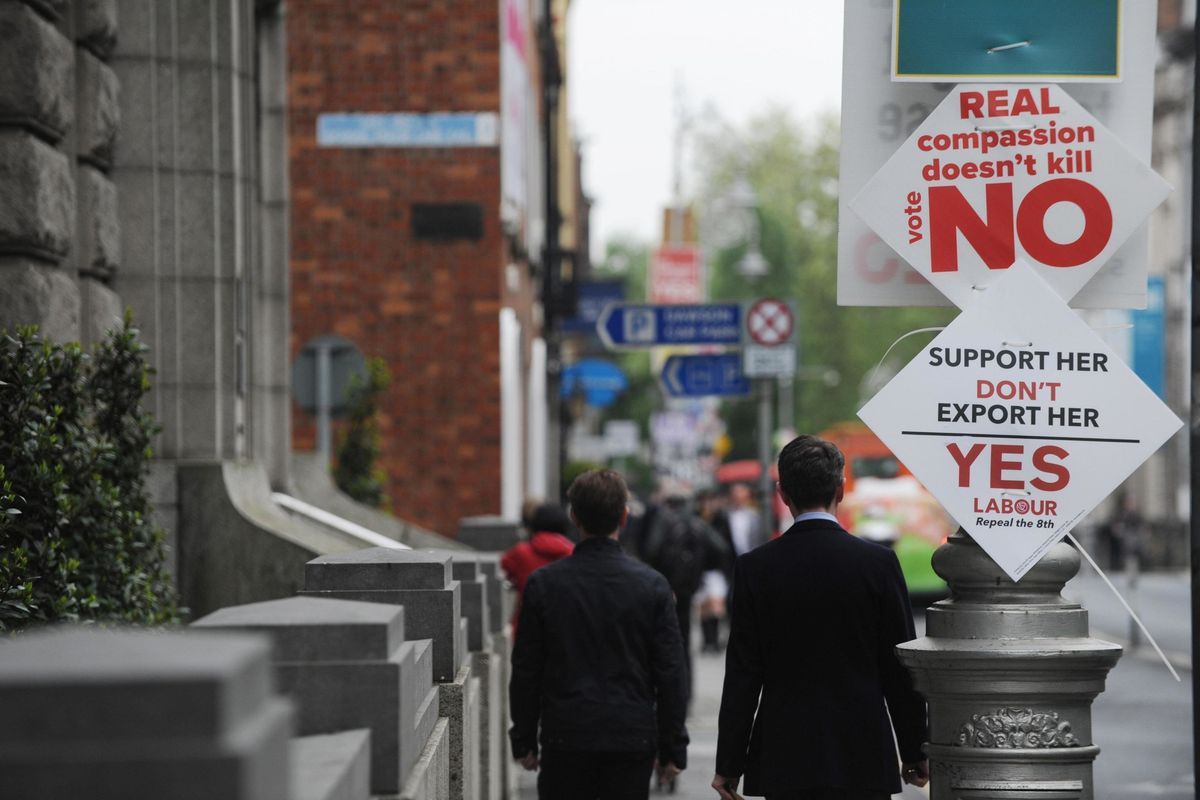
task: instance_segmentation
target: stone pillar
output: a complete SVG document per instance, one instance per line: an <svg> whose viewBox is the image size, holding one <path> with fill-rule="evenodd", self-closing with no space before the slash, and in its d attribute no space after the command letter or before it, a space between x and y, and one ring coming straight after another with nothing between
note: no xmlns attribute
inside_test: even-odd
<svg viewBox="0 0 1200 800"><path fill-rule="evenodd" d="M405 641L404 609L400 606L300 597L227 607L194 622L194 627L235 629L269 634L274 644L273 656L280 689L298 702L298 732L303 735L324 734L363 727L371 731L371 791L375 794L400 794L438 719L438 694L432 683L430 641Z"/></svg>
<svg viewBox="0 0 1200 800"><path fill-rule="evenodd" d="M306 565L304 596L397 604L405 607L406 634L409 638L432 639L433 669L435 679L439 682L439 714L448 720L449 762L449 797L457 799L478 797L478 715L480 686L467 657L468 621L461 616L461 582L452 579L451 559L447 553L379 548L371 548L345 553L321 556Z"/></svg>
<svg viewBox="0 0 1200 800"><path fill-rule="evenodd" d="M0 705L5 723L0 728L0 784L6 797L41 800L75 797L93 800L124 800L135 797L175 800L206 797L234 800L288 800L290 705L272 694L268 643L259 637L231 634L67 628L26 634L3 642L0 660Z"/></svg>
<svg viewBox="0 0 1200 800"><path fill-rule="evenodd" d="M502 613L497 583L494 577L498 571L498 557L494 555L449 550L452 561L452 575L462 585L464 614L470 622L468 641L473 675L479 680L478 735L478 797L484 800L498 800L502 795L502 761L507 755L506 741L507 697L506 686L501 686L502 666L496 649L493 617Z"/></svg>
<svg viewBox="0 0 1200 800"><path fill-rule="evenodd" d="M490 552L502 552L510 548L520 540L520 522L496 516L477 516L462 518L459 523L458 541L475 549Z"/></svg>
<svg viewBox="0 0 1200 800"><path fill-rule="evenodd" d="M76 196L70 135L74 122L75 49L70 40L71 21L64 0L0 3L0 286L0 329L35 323L46 337L62 342L80 339L80 290L73 265L67 261L75 234Z"/></svg>
<svg viewBox="0 0 1200 800"><path fill-rule="evenodd" d="M75 172L78 198L75 255L81 298L81 333L84 341L90 343L100 340L121 321L123 303L111 286L121 260L117 192L112 176L120 118L118 77L109 64L117 36L116 0L82 0L73 4L76 51L75 89L76 105L76 123L74 133Z"/></svg>
<svg viewBox="0 0 1200 800"><path fill-rule="evenodd" d="M1016 584L973 541L960 530L933 557L934 570L950 584L951 597L933 605L926 613L926 637L899 646L898 653L929 705L930 741L926 748L932 771L931 800L988 799L1043 797L1058 800L1093 800L1092 763L1100 750L1092 741L1091 703L1104 688L1106 676L1121 654L1120 646L1089 638L1086 609L1061 597L1061 589L1079 568L1080 554L1064 542L1055 546Z"/></svg>
<svg viewBox="0 0 1200 800"><path fill-rule="evenodd" d="M158 457L166 460L213 461L254 457L248 433L249 362L246 349L258 280L258 204L254 64L255 4L230 0L119 0L120 39L111 61L121 85L120 104L122 130L113 173L119 191L117 200L120 218L137 222L121 226L122 267L113 284L134 311L157 373L148 401L163 431L155 445Z"/></svg>
<svg viewBox="0 0 1200 800"><path fill-rule="evenodd" d="M406 636L411 639L431 639L433 643L433 679L442 682L454 680L464 662L461 627L461 588L459 582L452 580L450 556L427 552L381 548L368 548L316 558L306 564L303 594L315 597L395 604L406 608Z"/></svg>

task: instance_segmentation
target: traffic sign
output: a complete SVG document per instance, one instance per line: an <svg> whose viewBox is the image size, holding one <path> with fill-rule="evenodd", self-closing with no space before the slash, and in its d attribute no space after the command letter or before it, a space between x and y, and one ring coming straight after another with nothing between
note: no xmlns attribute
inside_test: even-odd
<svg viewBox="0 0 1200 800"><path fill-rule="evenodd" d="M620 367L610 361L587 358L566 366L561 373L560 394L563 399L569 398L577 391L581 391L588 405L597 408L607 408L615 402L619 394L629 387L629 380Z"/></svg>
<svg viewBox="0 0 1200 800"><path fill-rule="evenodd" d="M747 332L751 343L763 346L773 346L785 344L792 340L795 328L793 310L783 301L768 298L756 301L750 305L746 315Z"/></svg>
<svg viewBox="0 0 1200 800"><path fill-rule="evenodd" d="M643 348L666 345L738 345L742 336L742 308L737 304L663 305L613 304L606 307L597 323L597 332L607 347L611 349Z"/></svg>
<svg viewBox="0 0 1200 800"><path fill-rule="evenodd" d="M672 397L739 396L748 395L752 386L742 370L741 353L731 353L696 355L671 355L664 364L661 380L666 393Z"/></svg>
<svg viewBox="0 0 1200 800"><path fill-rule="evenodd" d="M920 276L849 208L849 203L953 87L948 83L894 82L878 43L892 39L893 3L876 0L845 0L838 231L838 304L852 306L934 306L950 304L944 295ZM1120 0L1121 76L1120 83L1071 83L1062 87L1145 162L1150 162L1156 61L1159 48L1155 23L1157 0ZM1069 303L1074 308L1142 308L1146 303L1148 224L1143 224Z"/></svg>
<svg viewBox="0 0 1200 800"><path fill-rule="evenodd" d="M1019 580L1044 554L1183 424L1027 264L1017 264L1006 272L859 411L859 415L1012 579Z"/></svg>
<svg viewBox="0 0 1200 800"><path fill-rule="evenodd" d="M963 309L1018 258L1032 264L1061 297L1069 301L1167 195L1171 187L1061 88L1050 84L966 84L956 87L849 204L879 236L956 305Z"/></svg>

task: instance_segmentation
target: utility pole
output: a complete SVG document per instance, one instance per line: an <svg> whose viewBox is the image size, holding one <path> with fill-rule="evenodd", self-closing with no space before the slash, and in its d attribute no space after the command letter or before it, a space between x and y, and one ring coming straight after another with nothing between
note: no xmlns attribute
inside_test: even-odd
<svg viewBox="0 0 1200 800"><path fill-rule="evenodd" d="M543 0L543 11L539 34L542 74L542 133L544 165L545 235L542 259L542 279L543 333L546 344L546 384L548 419L546 451L548 499L558 500L562 493L562 470L565 446L565 405L560 396L562 361L560 325L561 309L561 213L558 202L557 131L559 92L562 81L561 67L554 28L552 0Z"/></svg>
<svg viewBox="0 0 1200 800"><path fill-rule="evenodd" d="M1193 68L1191 196L1191 292L1190 303L1191 326L1189 420L1189 464L1190 512L1189 516L1191 627L1192 642L1191 655L1193 664L1200 663L1200 590L1200 514L1200 488L1195 459L1200 450L1200 410L1197 405L1200 385L1198 378L1197 360L1200 356L1200 260L1200 221L1196 212L1200 205L1200 144L1195 136L1200 120L1200 105L1194 99L1195 88L1200 85L1200 35L1193 19ZM1192 669L1193 720L1193 762L1195 770L1200 770L1200 718L1195 709L1195 698L1200 697L1200 671Z"/></svg>

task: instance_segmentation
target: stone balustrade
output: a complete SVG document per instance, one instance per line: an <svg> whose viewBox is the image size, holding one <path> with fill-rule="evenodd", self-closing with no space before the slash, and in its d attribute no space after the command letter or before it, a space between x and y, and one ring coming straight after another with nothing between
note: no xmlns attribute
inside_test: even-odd
<svg viewBox="0 0 1200 800"><path fill-rule="evenodd" d="M69 627L31 632L0 643L0 795L38 800L68 796L186 798L201 796L254 800L498 800L515 797L506 741L510 599L495 554L453 550L408 551L379 548L321 557L305 565L303 591L296 596L221 608L182 630L158 631Z"/></svg>

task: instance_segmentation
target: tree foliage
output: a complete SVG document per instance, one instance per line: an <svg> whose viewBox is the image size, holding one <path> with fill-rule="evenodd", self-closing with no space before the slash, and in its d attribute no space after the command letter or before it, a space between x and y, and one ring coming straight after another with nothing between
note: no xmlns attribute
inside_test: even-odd
<svg viewBox="0 0 1200 800"><path fill-rule="evenodd" d="M808 126L799 125L785 110L772 110L751 121L742 131L714 119L698 136L696 160L698 167L697 204L701 239L708 247L711 298L716 301L772 296L794 300L798 307L798 364L794 416L799 431L818 432L835 422L853 420L867 393L863 384L894 339L915 328L946 325L953 313L944 309L838 307L837 302L838 129L835 118L823 118ZM746 278L735 269L747 248L746 213L729 205L730 191L740 176L750 183L757 195L761 251L771 268L763 278ZM735 445L731 458L754 453L754 403L746 401L727 405L726 420ZM927 340L915 337L900 344L889 358L889 364L904 364ZM837 371L840 380L832 386L819 378L829 368Z"/></svg>
<svg viewBox="0 0 1200 800"><path fill-rule="evenodd" d="M43 340L32 326L0 335L0 457L0 630L12 630L36 623L63 620L120 621L156 625L176 617L175 598L166 568L162 531L152 522L150 502L145 486L156 423L140 406L151 374L129 313L122 324L89 355L76 343L62 345Z"/></svg>
<svg viewBox="0 0 1200 800"><path fill-rule="evenodd" d="M367 379L363 380L355 378L350 387L350 418L337 450L334 477L338 487L355 500L375 508L383 507L387 500L385 493L387 475L378 464L380 452L380 433L377 419L380 399L390 384L391 374L383 358L373 358L368 361Z"/></svg>

